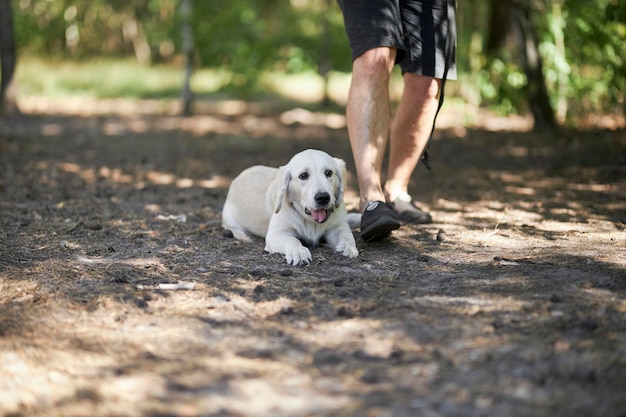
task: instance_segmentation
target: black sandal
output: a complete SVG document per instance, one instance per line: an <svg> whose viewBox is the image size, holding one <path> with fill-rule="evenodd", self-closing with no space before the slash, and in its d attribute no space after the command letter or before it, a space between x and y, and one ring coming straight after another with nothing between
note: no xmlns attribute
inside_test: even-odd
<svg viewBox="0 0 626 417"><path fill-rule="evenodd" d="M393 230L395 230L399 228L401 224L397 214L389 205L381 201L373 201L368 203L368 205L362 215L361 222L361 236L364 240L369 242L381 240L389 236Z"/></svg>
<svg viewBox="0 0 626 417"><path fill-rule="evenodd" d="M427 224L433 222L432 216L427 212L422 210L414 203L409 195L405 193L394 200L392 207L397 214L400 220L407 223L414 224Z"/></svg>

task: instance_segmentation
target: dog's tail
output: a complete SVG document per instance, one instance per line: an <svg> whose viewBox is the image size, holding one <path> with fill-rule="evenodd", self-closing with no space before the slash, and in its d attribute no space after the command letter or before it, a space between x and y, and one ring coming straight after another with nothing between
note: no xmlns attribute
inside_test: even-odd
<svg viewBox="0 0 626 417"><path fill-rule="evenodd" d="M360 228L361 218L361 213L348 213L347 216L347 221L350 228L351 229L355 229Z"/></svg>

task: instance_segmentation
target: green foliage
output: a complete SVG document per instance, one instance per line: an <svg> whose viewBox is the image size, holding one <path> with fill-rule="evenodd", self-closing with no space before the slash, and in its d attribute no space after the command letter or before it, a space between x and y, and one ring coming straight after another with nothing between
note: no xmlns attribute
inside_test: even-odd
<svg viewBox="0 0 626 417"><path fill-rule="evenodd" d="M582 0L570 0L564 4L568 15L566 35L568 61L572 63L572 72L570 80L570 94L579 100L574 101L576 113L602 112L615 113L616 108L620 111L624 111L624 93L626 89L626 64L624 60L626 56L626 9L619 4L619 0L604 0L593 2Z"/></svg>
<svg viewBox="0 0 626 417"><path fill-rule="evenodd" d="M525 108L525 101L522 91L526 83L526 77L522 70L511 60L496 58L488 61L488 64L479 72L478 85L483 105L504 114L510 114Z"/></svg>
<svg viewBox="0 0 626 417"><path fill-rule="evenodd" d="M626 108L625 96L626 86L626 8L619 4L621 0L526 0L531 7L535 33L538 38L546 84L554 109L562 99L568 103L568 120L573 121L588 113L623 114ZM470 67L471 71L461 77L470 85L463 90L470 91L479 98L472 101L506 113L527 111L524 91L526 80L521 66L519 41L514 31L510 32L502 48L496 56L488 57L471 45L470 40L477 38L485 40L489 13L488 2L477 0L459 1L458 18L460 29L458 56L461 71ZM464 51L470 51L464 58ZM483 54L477 59L476 54Z"/></svg>
<svg viewBox="0 0 626 417"><path fill-rule="evenodd" d="M194 9L192 23L198 63L200 67L225 68L233 75L226 85L229 90L247 96L262 87L260 80L262 72L279 70L288 73L316 71L319 64L324 22L328 18L328 57L334 69L350 70L350 57L340 12L334 0L296 0L289 2L274 0L213 0L209 2L197 0L193 2ZM15 0L16 19L15 26L17 42L22 53L58 57L89 58L97 56L120 57L134 54L138 57L137 43L145 41L149 48L149 61L173 60L181 51L180 24L176 0L93 1L49 0Z"/></svg>
<svg viewBox="0 0 626 417"><path fill-rule="evenodd" d="M143 39L147 40L151 51L158 57L161 49L177 36L175 32L177 0L135 0L131 1L111 0L74 1L70 0L14 0L16 41L22 52L33 54L58 57L89 58L96 56L108 56L119 57L133 54L135 48L134 41Z"/></svg>
<svg viewBox="0 0 626 417"><path fill-rule="evenodd" d="M266 72L283 73L311 73L330 69L348 73L351 68L350 53L340 10L335 0L194 0L192 26L196 49L197 66L202 68L225 69L224 74L229 74L222 87L229 92L247 97L265 88L262 75ZM179 0L13 0L16 41L21 55L61 58L134 57L143 63L180 62L182 50L180 31ZM585 113L624 111L626 84L626 10L619 0L524 0L531 3L548 88L554 104L565 98L569 104L569 115L573 118ZM490 106L506 113L525 110L524 90L526 81L520 66L518 44L510 39L499 56L486 58L479 41L486 37L491 3L481 0L458 1L458 68L461 87L450 86L472 103ZM552 13L558 5L559 14Z"/></svg>
<svg viewBox="0 0 626 417"><path fill-rule="evenodd" d="M219 66L227 68L234 73L230 83L231 88L241 91L254 91L259 84L260 75L265 71L282 71L287 73L315 71L320 60L320 47L322 40L323 21L326 16L329 20L330 36L335 36L341 31L340 39L345 39L341 18L336 3L325 0L301 0L294 6L285 7L285 2L274 1L242 0L234 2L227 0L209 2L196 2L195 6L194 23L196 42L201 65L213 67ZM350 62L346 39L342 42L332 42L329 52L335 68L349 69Z"/></svg>

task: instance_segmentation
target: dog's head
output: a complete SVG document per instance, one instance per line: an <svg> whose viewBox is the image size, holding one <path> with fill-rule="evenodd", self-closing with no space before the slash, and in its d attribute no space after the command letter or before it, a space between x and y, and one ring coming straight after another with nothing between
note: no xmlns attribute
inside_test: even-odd
<svg viewBox="0 0 626 417"><path fill-rule="evenodd" d="M283 185L277 201L275 213L279 212L283 203L289 204L304 217L318 223L324 223L336 208L340 206L343 200L345 181L345 163L342 159L334 158L322 151L309 149L296 154L287 165L280 168L283 173Z"/></svg>

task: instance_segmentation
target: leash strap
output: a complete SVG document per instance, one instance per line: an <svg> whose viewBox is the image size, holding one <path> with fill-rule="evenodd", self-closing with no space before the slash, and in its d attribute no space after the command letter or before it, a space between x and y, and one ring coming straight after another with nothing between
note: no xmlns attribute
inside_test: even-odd
<svg viewBox="0 0 626 417"><path fill-rule="evenodd" d="M441 83L438 106L433 123L429 139L423 152L421 157L421 161L429 171L433 170L429 162L429 149L435 129L435 123L440 110L444 101L444 89L447 78L448 72L453 60L455 51L454 51L456 36L456 24L452 24L448 18L455 15L456 0L448 0L445 12L446 14L446 20L448 23L446 44L444 54L445 52L444 72L441 81Z"/></svg>

